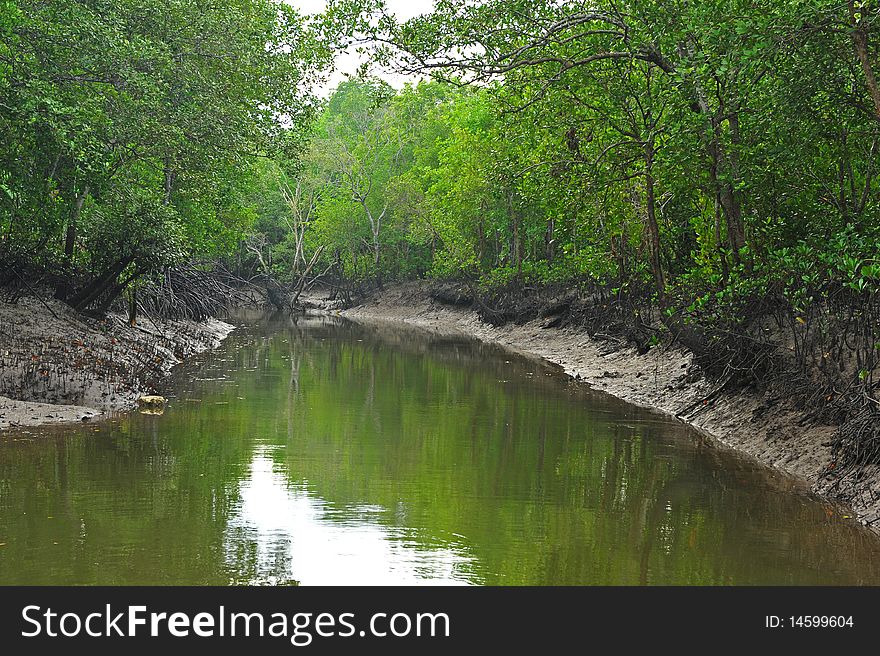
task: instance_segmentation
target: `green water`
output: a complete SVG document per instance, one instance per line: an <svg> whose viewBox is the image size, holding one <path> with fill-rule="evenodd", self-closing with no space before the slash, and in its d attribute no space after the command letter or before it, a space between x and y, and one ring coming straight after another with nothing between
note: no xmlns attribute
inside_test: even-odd
<svg viewBox="0 0 880 656"><path fill-rule="evenodd" d="M123 415L110 422L6 433L0 440L0 584L411 584L859 584L880 582L880 542L828 506L815 501L776 475L706 444L685 426L604 396L568 379L559 369L479 343L321 318L302 320L255 318L245 322L218 350L184 366L167 390L172 402L163 416Z"/></svg>

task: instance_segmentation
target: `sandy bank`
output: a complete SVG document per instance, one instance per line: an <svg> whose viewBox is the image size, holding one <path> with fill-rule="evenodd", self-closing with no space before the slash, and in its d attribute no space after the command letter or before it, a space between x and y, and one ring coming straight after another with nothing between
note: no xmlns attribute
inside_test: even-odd
<svg viewBox="0 0 880 656"><path fill-rule="evenodd" d="M660 410L678 417L724 445L802 481L816 493L827 497L829 484L821 475L831 464L830 441L835 429L831 426L804 425L802 414L783 401L748 392L731 393L707 402L702 401L716 388L693 364L691 354L685 350L656 347L643 356L621 342L593 340L582 332L568 328L543 329L540 321L496 327L483 323L472 309L442 305L429 299L426 284L415 282L387 288L382 294L364 304L340 313L352 319L392 320L443 332L457 332L500 344L519 351L539 356L562 366L569 375L631 403ZM861 480L849 503L856 518L880 532L880 474Z"/></svg>
<svg viewBox="0 0 880 656"><path fill-rule="evenodd" d="M217 346L234 327L216 319L201 323L189 321L154 321L144 318L139 319L136 326L130 326L122 316L112 315L100 320L83 317L58 301L24 297L13 303L0 303L0 430L10 427L85 420L110 411L131 408L141 394L153 392L155 383L186 357Z"/></svg>

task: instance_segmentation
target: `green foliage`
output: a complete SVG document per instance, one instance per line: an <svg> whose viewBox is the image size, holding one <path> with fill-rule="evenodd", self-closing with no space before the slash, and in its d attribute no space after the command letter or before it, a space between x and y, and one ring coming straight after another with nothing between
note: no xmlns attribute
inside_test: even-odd
<svg viewBox="0 0 880 656"><path fill-rule="evenodd" d="M382 13L379 0L329 2L322 29L380 39L375 58L434 76L438 80L411 85L397 92L366 76L343 84L322 108L309 156L324 186L307 242L312 252L324 244L324 265L336 257L345 262L344 276L356 279L422 274L477 279L489 285L594 279L615 285L654 283L658 301L681 300L694 311L712 304L719 316L735 312L749 299L779 292L799 311L836 286L867 295L877 288L878 260L880 124L873 112L864 67L853 50L852 19L867 33L869 65L878 66L880 8L867 2L854 20L842 5L820 0L777 2L594 3L589 13L575 3L493 0L473 3L436 2L433 12L398 24ZM371 180L367 201L359 201L356 181ZM380 231L369 220L385 211Z"/></svg>
<svg viewBox="0 0 880 656"><path fill-rule="evenodd" d="M254 214L247 204L247 189L252 188L255 156L275 151L310 116L310 104L298 90L299 83L319 59L319 50L307 39L301 20L287 5L273 0L234 0L222 3L187 0L79 0L64 2L16 1L3 3L0 50L0 267L22 260L36 261L87 289L105 267L133 255L141 275L192 257L216 256L231 251Z"/></svg>
<svg viewBox="0 0 880 656"><path fill-rule="evenodd" d="M242 268L294 281L309 267L355 281L429 275L507 284L599 280L617 287L650 283L661 304L676 298L695 310L715 297L731 313L741 300L779 292L800 310L834 287L872 295L878 284L880 127L868 74L877 70L880 16L876 3L857 4L854 18L844 6L825 0L656 3L595 2L588 13L576 3L494 0L472 3L436 2L433 12L398 24L383 11L381 0L333 0L311 30L288 5L270 0L235 0L224 4L176 0L41 2L17 0L3 3L0 23L0 262L27 260L80 280L82 287L128 254L145 273L187 257L238 254ZM320 105L301 93L341 45L375 37L374 57L436 78L397 90L365 74L346 80ZM861 59L854 50L853 29L864 31L868 48Z"/></svg>

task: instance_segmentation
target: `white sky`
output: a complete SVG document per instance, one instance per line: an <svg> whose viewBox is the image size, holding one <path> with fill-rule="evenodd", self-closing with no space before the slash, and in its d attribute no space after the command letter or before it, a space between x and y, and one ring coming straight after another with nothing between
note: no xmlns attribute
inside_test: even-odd
<svg viewBox="0 0 880 656"><path fill-rule="evenodd" d="M359 65L363 62L365 58L352 51L339 54L336 59L336 69L330 76L324 88L315 90L320 95L326 95L349 75L355 73ZM386 0L386 7L400 20L405 20L431 11L433 6L433 0ZM284 0L297 9L304 15L316 14L324 10L326 4L325 0ZM416 78L396 74L376 69L371 71L399 90L408 81L412 81Z"/></svg>

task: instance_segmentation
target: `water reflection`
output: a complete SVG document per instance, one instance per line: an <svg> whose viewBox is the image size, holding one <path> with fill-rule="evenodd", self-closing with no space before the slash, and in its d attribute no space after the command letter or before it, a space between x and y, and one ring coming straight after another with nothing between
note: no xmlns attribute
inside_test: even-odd
<svg viewBox="0 0 880 656"><path fill-rule="evenodd" d="M473 341L324 318L301 319L250 317L219 350L188 363L164 393L171 399L163 416L126 415L109 422L6 433L0 440L0 584L514 584L863 584L880 582L880 541L777 475L708 445L684 426L594 392L564 376L559 368Z"/></svg>
<svg viewBox="0 0 880 656"><path fill-rule="evenodd" d="M234 579L251 584L296 583L306 585L458 585L467 584L471 560L460 547L433 543L426 549L409 530L381 525L381 518L389 510L378 506L358 505L338 508L309 492L304 484L291 484L286 475L277 471L269 449L261 447L255 451L248 477L240 483L240 501L231 518L227 530L226 558L230 571L235 572L243 551L253 549L248 558L257 567L250 567ZM248 578L248 571L258 572L258 578Z"/></svg>

